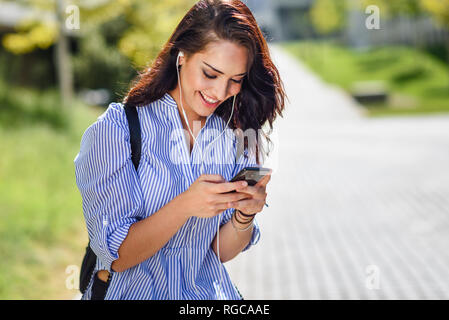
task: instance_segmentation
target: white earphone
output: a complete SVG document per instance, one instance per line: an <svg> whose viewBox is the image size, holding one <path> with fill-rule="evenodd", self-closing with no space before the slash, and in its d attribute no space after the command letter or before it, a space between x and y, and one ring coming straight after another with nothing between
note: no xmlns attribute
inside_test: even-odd
<svg viewBox="0 0 449 320"><path fill-rule="evenodd" d="M197 144L197 141L191 130L185 111L183 107L182 98L182 90L179 72L179 61L180 57L184 57L184 52L179 51L176 61L176 67L178 79L178 83L180 92L180 96L179 98L183 115L189 131L196 144ZM219 250L219 234L220 220L217 226L217 256L220 268L220 281L219 285L221 288L222 278L223 278L222 274L222 270L223 266L221 262ZM236 98L235 94L234 96L231 113L230 117L228 121L224 130L212 141L206 146L205 151L225 132L233 115L235 102ZM203 151L199 145L198 146L199 150L201 150L201 166L200 171L203 175L203 167L204 155ZM194 287L197 294L199 293L197 289L194 281L193 280ZM196 224L193 224L193 231L196 229ZM193 232L192 230L192 236ZM192 241L189 242L192 243Z"/></svg>
<svg viewBox="0 0 449 320"><path fill-rule="evenodd" d="M184 52L180 51L179 50L178 56L176 60L176 66L178 70L179 68L179 61L180 57L184 57Z"/></svg>

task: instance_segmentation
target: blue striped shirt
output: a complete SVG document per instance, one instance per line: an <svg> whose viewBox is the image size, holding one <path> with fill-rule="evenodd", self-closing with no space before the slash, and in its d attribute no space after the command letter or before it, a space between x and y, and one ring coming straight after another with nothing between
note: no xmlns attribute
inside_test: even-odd
<svg viewBox="0 0 449 320"><path fill-rule="evenodd" d="M191 153L188 147L188 136L185 135L175 100L167 92L162 98L144 107L137 108L142 133L142 154L137 173L132 163L129 127L122 104L112 103L96 122L89 126L82 137L80 151L74 160L76 181L82 197L83 210L92 249L97 255L95 271L105 269L113 274L105 299L241 299L223 265L214 252L211 245L219 227L229 221L234 209L229 209L212 218L191 217L159 251L141 263L120 273L111 271L111 263L118 258L118 250L133 223L150 216L190 186L202 174L220 174L228 181L245 166L257 166L254 156L243 155L236 159L236 137L232 130L228 129L206 149L207 144L212 141L225 129L226 124L217 114L210 115L197 137ZM259 227L256 221L251 239L243 251L258 242L260 235ZM92 279L82 299L91 299ZM202 159L205 165L201 169Z"/></svg>

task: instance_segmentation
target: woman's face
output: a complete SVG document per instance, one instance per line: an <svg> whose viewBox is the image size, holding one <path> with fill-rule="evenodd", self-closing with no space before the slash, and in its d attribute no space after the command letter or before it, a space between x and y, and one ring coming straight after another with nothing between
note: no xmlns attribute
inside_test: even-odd
<svg viewBox="0 0 449 320"><path fill-rule="evenodd" d="M210 43L203 52L196 53L189 57L180 57L179 63L181 66L180 74L182 90L183 106L190 119L188 120L200 119L208 116L214 112L224 101L240 92L243 80L247 72L248 52L246 48L235 44L231 42L222 40L222 41ZM172 96L179 105L179 84L174 91Z"/></svg>

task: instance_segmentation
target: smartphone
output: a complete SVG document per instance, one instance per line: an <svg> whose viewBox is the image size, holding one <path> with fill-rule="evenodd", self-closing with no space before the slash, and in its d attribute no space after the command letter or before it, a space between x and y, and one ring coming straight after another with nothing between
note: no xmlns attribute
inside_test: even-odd
<svg viewBox="0 0 449 320"><path fill-rule="evenodd" d="M271 173L271 169L267 168L257 167L245 167L233 178L229 181L232 182L246 180L249 186L253 186L259 181L266 175L270 173Z"/></svg>

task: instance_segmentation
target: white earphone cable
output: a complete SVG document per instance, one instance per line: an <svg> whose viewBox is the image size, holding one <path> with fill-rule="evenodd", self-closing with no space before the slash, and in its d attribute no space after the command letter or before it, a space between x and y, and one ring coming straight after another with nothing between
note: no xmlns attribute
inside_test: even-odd
<svg viewBox="0 0 449 320"><path fill-rule="evenodd" d="M189 131L191 135L194 140L194 145L196 143L201 153L201 165L200 169L201 175L205 172L203 171L204 165L204 155L209 147L225 132L228 127L229 123L231 120L233 115L235 102L236 98L236 94L234 97L232 107L231 114L227 123L224 130L211 142L207 145L203 153L202 148L198 145L197 141L191 130L185 111L183 107L182 98L182 89L179 72L179 58L185 55L180 51L177 58L176 63L177 75L178 79L178 83L180 91L180 102L183 115ZM222 281L222 270L223 266L221 262L220 254L219 249L220 245L219 244L219 235L220 219L217 225L217 253L220 270L220 279L219 286L221 289ZM192 230L190 241L191 246L189 256L190 254L189 261L192 257L192 240L193 230L196 230L196 224L194 224ZM198 290L195 284L195 279L193 279L193 285L195 289L197 295L199 296Z"/></svg>

